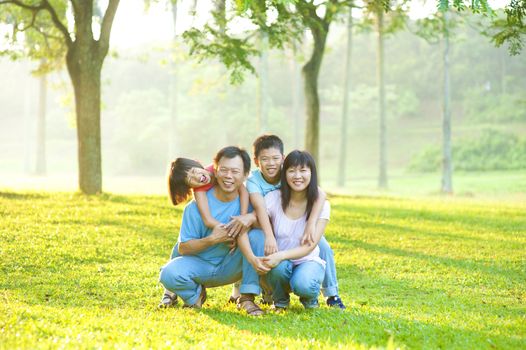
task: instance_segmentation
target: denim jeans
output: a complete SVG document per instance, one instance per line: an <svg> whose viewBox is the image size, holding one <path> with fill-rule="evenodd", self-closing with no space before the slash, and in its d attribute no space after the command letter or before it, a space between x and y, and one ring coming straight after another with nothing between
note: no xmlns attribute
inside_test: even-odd
<svg viewBox="0 0 526 350"><path fill-rule="evenodd" d="M334 256L334 254L329 244L324 236L322 236L319 242L318 246L320 249L320 258L326 262L325 273L324 279L322 285L322 292L325 297L335 296L338 295L338 286Z"/></svg>
<svg viewBox="0 0 526 350"><path fill-rule="evenodd" d="M320 263L313 261L307 261L295 266L290 260L284 260L270 271L267 275L267 280L273 290L272 297L276 306L281 307L287 307L290 302L290 297L289 293L292 292L300 297L300 302L307 308L318 307L318 296L320 292L320 288L325 274L324 268Z"/></svg>
<svg viewBox="0 0 526 350"><path fill-rule="evenodd" d="M202 259L196 255L192 255L180 256L177 251L177 244L172 251L172 260L161 268L160 277L160 281L163 286L176 294L188 305L192 305L196 303L203 287L215 287L230 284L238 280L242 277L242 283L240 289L241 294L260 294L259 277L253 267L246 259L238 248L232 253L225 256L221 263L216 265ZM251 247L255 256L264 256L264 235L262 231L258 229L253 229L248 233Z"/></svg>

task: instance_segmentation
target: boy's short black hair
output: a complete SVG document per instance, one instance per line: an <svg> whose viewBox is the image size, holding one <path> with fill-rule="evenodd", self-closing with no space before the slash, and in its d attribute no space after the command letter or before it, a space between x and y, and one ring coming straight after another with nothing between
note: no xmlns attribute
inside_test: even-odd
<svg viewBox="0 0 526 350"><path fill-rule="evenodd" d="M236 156L240 156L243 162L243 169L245 176L250 172L251 162L249 154L243 149L239 147L235 146L227 146L220 150L216 155L214 159L214 164L216 168L221 158L225 157L229 159L235 158Z"/></svg>
<svg viewBox="0 0 526 350"><path fill-rule="evenodd" d="M265 134L260 136L254 141L253 145L253 149L254 157L257 158L262 150L271 148L275 148L279 150L282 155L284 154L284 148L282 140L276 135Z"/></svg>

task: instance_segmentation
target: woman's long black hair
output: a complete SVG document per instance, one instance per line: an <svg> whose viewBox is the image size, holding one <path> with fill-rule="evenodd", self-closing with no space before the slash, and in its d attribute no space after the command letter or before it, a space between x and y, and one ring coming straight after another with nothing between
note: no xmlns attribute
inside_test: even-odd
<svg viewBox="0 0 526 350"><path fill-rule="evenodd" d="M169 171L168 172L168 184L169 196L171 200L173 205L176 205L187 200L191 193L191 189L186 183L186 177L189 170L194 167L203 168L203 166L198 162L194 160L186 158L178 158L171 162Z"/></svg>
<svg viewBox="0 0 526 350"><path fill-rule="evenodd" d="M290 167L303 166L310 168L311 172L311 179L307 189L307 205L306 209L307 219L308 220L314 203L317 199L319 195L318 190L318 185L316 165L312 156L306 151L294 150L287 155L284 161L281 173L281 199L283 211L285 211L289 204L291 197L291 190L287 182L286 176L286 172Z"/></svg>

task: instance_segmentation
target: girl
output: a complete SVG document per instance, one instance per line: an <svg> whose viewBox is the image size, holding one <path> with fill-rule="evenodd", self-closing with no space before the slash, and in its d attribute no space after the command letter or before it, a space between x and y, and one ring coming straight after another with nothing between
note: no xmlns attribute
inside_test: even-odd
<svg viewBox="0 0 526 350"><path fill-rule="evenodd" d="M302 240L303 233L315 202L319 195L318 189L316 165L311 155L307 152L294 150L285 158L281 175L281 188L268 194L265 198L265 203L274 231L278 247L278 252L262 258L263 262L272 269L267 275L267 280L273 290L274 307L276 311L283 311L289 304L291 291L300 297L301 302L305 308L314 308L319 306L318 297L325 272L325 262L319 256L318 243L324 231L330 216L330 206L326 200L316 223L313 239L314 245Z"/></svg>
<svg viewBox="0 0 526 350"><path fill-rule="evenodd" d="M194 160L186 158L178 158L171 163L168 175L168 182L169 196L174 206L186 201L190 196L192 192L201 216L205 225L212 230L217 225L223 224L213 218L210 212L207 199L206 192L216 184L213 163L205 168L198 162ZM241 215L248 213L249 195L244 185L239 188L240 206ZM173 306L177 303L177 296L171 292L165 289L163 297L159 305L160 309ZM228 231L231 236L235 236L245 227L238 221L233 220L225 225ZM229 301L235 301L239 295L238 286L235 285ZM177 253L175 247L171 257L172 259ZM231 248L235 250L235 242Z"/></svg>

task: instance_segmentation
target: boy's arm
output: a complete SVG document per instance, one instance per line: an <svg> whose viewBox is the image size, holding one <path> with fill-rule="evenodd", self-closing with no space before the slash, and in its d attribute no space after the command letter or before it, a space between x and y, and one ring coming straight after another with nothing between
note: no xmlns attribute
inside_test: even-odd
<svg viewBox="0 0 526 350"><path fill-rule="evenodd" d="M194 197L196 201L199 212L205 224L208 228L212 228L221 223L214 218L213 218L210 212L208 204L208 200L206 194L206 192L202 191L194 191Z"/></svg>
<svg viewBox="0 0 526 350"><path fill-rule="evenodd" d="M245 233L240 234L237 239L237 243L242 253L250 264L252 265L258 274L263 275L270 271L270 268L263 263L262 258L255 256L251 248L249 238L247 232L243 232Z"/></svg>
<svg viewBox="0 0 526 350"><path fill-rule="evenodd" d="M256 192L250 194L250 200L255 211L260 225L265 235L265 246L264 250L266 256L267 255L277 252L278 249L268 214L267 214L265 202L264 198L261 194Z"/></svg>
<svg viewBox="0 0 526 350"><path fill-rule="evenodd" d="M323 208L323 206L327 197L325 192L320 188L318 188L319 194L317 199L314 203L308 220L305 227L304 233L301 240L301 244L308 244L306 245L314 244L314 236L316 228L316 224Z"/></svg>

